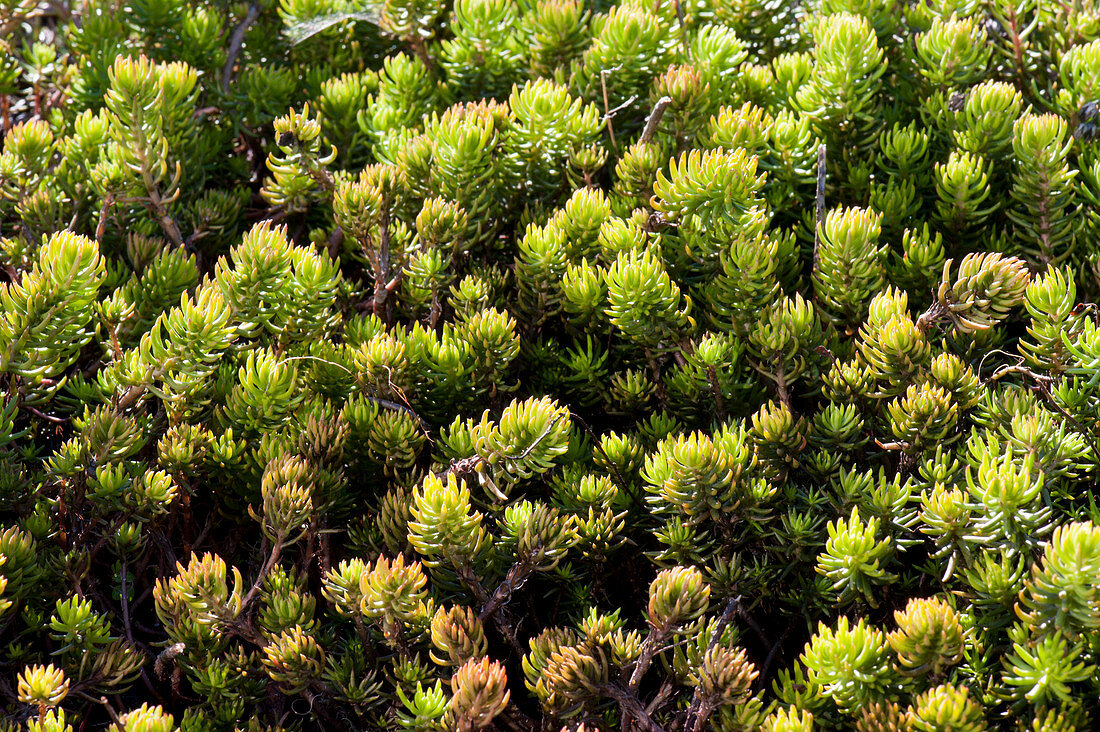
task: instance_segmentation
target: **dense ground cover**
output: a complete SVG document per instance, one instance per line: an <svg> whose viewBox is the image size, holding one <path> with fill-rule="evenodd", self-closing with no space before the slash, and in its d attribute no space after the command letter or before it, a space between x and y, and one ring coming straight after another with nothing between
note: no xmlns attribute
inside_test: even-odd
<svg viewBox="0 0 1100 732"><path fill-rule="evenodd" d="M0 656L2 729L233 730L299 729L522 730L1089 730L1100 720L1100 514L1093 497L1100 451L1100 191L1100 7L1087 0L776 1L390 0L377 7L322 0L236 2L7 0L0 8Z"/></svg>

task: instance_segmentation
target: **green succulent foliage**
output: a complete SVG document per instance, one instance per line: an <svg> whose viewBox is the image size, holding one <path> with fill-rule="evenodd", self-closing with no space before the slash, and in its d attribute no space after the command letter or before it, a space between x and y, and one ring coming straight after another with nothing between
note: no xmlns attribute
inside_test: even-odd
<svg viewBox="0 0 1100 732"><path fill-rule="evenodd" d="M875 585L888 583L896 579L895 575L885 571L880 565L889 561L894 549L889 539L877 540L878 520L874 518L862 522L857 509L853 508L848 520L842 518L829 525L825 552L819 557L817 569L830 580L841 601L861 596L872 604L876 604L873 598Z"/></svg>
<svg viewBox="0 0 1100 732"><path fill-rule="evenodd" d="M1072 702L1073 697L1072 684L1084 682L1093 675L1096 666L1078 661L1082 653L1081 646L1071 646L1059 634L1054 634L1026 647L1015 644L1012 652L1005 657L1004 682L1012 698L1022 698L1041 704L1050 701Z"/></svg>
<svg viewBox="0 0 1100 732"><path fill-rule="evenodd" d="M927 599L911 599L904 609L894 612L899 629L890 634L889 641L897 656L901 666L907 674L940 676L944 669L960 661L965 647L964 628L958 613L942 598L935 597Z"/></svg>
<svg viewBox="0 0 1100 732"><path fill-rule="evenodd" d="M1090 3L987 2L522 0L236 3L94 0L86 4L9 2L0 9L0 666L8 670L4 729L224 730L370 729L875 730L1091 729L1099 716L1100 528L1092 490L1100 441L1100 112L1100 21Z"/></svg>
<svg viewBox="0 0 1100 732"><path fill-rule="evenodd" d="M1072 255L1076 245L1078 228L1083 219L1074 209L1074 172L1066 161L1070 146L1068 125L1062 118L1052 115L1026 115L1018 118L1014 125L1012 141L1014 156L1018 166L1011 194L1015 207L1007 213L1021 241L1021 249L1047 266L1060 264ZM1026 213L1022 211L1025 207L1031 210Z"/></svg>
<svg viewBox="0 0 1100 732"><path fill-rule="evenodd" d="M882 220L874 212L858 209L830 210L818 234L820 241L816 247L813 279L815 296L839 324L854 324L863 320L865 303L880 290L885 280L885 248L878 246Z"/></svg>
<svg viewBox="0 0 1100 732"><path fill-rule="evenodd" d="M988 729L981 706L970 698L968 688L964 686L941 685L929 690L918 697L912 709L910 718L913 729L921 730L942 729L946 728L975 731Z"/></svg>
<svg viewBox="0 0 1100 732"><path fill-rule="evenodd" d="M842 616L834 629L822 624L806 646L801 658L812 682L820 685L825 696L842 709L853 711L868 703L888 699L900 692L900 677L887 661L891 652L885 636L880 630L870 627L862 619L853 625Z"/></svg>
<svg viewBox="0 0 1100 732"><path fill-rule="evenodd" d="M853 12L827 12L817 16L809 27L813 43L811 73L793 94L792 106L810 119L815 131L839 153L847 144L866 149L873 143L877 129L882 123L878 113L878 92L887 69L886 57L873 28L866 18Z"/></svg>
<svg viewBox="0 0 1100 732"><path fill-rule="evenodd" d="M36 384L57 379L76 361L80 350L93 336L93 314L91 309L106 278L105 261L93 241L81 235L62 232L51 237L37 252L36 261L20 282L6 284L2 293L4 313L2 336L6 344L0 364L4 372Z"/></svg>

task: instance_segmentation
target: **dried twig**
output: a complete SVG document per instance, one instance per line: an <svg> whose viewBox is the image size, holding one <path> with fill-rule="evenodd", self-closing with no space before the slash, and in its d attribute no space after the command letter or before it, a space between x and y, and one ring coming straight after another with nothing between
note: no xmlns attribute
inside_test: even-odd
<svg viewBox="0 0 1100 732"><path fill-rule="evenodd" d="M729 600L712 633L708 643L708 653L720 642L722 636L738 609L740 598L736 597ZM689 707L684 727L689 732L697 732L705 722L705 718L699 714L703 703L701 687L697 686L691 703Z"/></svg>
<svg viewBox="0 0 1100 732"><path fill-rule="evenodd" d="M228 94L232 82L234 78L234 69L243 44L244 38L251 25L255 22L261 11L259 4L252 2L245 17L235 29L232 35L222 75L221 86L223 93Z"/></svg>
<svg viewBox="0 0 1100 732"><path fill-rule="evenodd" d="M656 133L661 120L664 114L673 101L669 96L662 96L656 103L648 118L645 126L639 140L640 144L649 144L653 139Z"/></svg>
<svg viewBox="0 0 1100 732"><path fill-rule="evenodd" d="M685 57L689 63L691 60L691 54L684 12L681 0L672 0L676 14Z"/></svg>
<svg viewBox="0 0 1100 732"><path fill-rule="evenodd" d="M604 111L603 121L607 124L611 145L617 156L619 152L612 123L612 119L616 113L630 106L636 100L636 96L632 96L625 102L614 109L609 109L609 100L606 81L608 75L613 72L620 69L620 65L607 69L602 69L600 73L600 79Z"/></svg>
<svg viewBox="0 0 1100 732"><path fill-rule="evenodd" d="M604 695L618 702L624 722L624 729L631 719L637 722L645 732L664 732L663 728L654 721L635 693L622 688L616 684L605 684L598 689Z"/></svg>
<svg viewBox="0 0 1100 732"><path fill-rule="evenodd" d="M817 184L815 202L815 223L813 265L814 269L818 269L818 254L821 234L825 220L825 197L826 175L826 153L827 149L825 144L821 144L818 149L817 170Z"/></svg>

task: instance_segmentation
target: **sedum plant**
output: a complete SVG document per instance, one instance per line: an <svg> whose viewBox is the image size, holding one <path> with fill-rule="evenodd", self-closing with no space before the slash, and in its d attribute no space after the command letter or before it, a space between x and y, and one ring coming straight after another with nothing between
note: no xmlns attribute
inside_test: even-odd
<svg viewBox="0 0 1100 732"><path fill-rule="evenodd" d="M1093 493L1100 452L1100 21L1090 3L980 2L455 0L216 2L209 1L0 3L0 648L2 729L144 732L326 729L683 732L758 730L1091 730L1100 721L1100 515Z"/></svg>

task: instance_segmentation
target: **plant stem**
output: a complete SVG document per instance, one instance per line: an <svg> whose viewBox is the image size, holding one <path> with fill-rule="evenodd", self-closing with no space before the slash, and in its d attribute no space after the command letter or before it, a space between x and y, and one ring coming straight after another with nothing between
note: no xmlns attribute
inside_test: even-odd
<svg viewBox="0 0 1100 732"><path fill-rule="evenodd" d="M224 94L228 94L235 75L234 73L236 62L243 45L244 38L251 25L257 20L261 11L260 6L252 2L245 17L235 29L232 35L221 79L221 89Z"/></svg>

